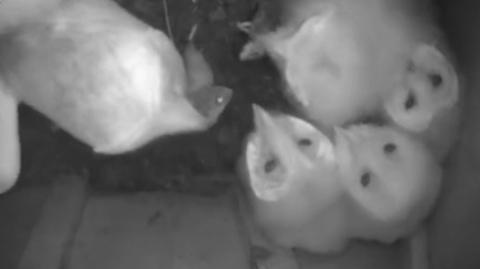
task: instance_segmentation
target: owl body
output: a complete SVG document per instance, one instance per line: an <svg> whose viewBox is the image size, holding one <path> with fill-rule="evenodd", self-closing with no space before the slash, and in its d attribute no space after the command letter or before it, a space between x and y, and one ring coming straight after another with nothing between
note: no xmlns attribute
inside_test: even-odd
<svg viewBox="0 0 480 269"><path fill-rule="evenodd" d="M328 253L340 251L347 243L344 211L339 210L341 195L341 188L336 173L336 166L329 157L322 159L317 159L314 168L306 168L302 171L294 171L288 176L295 180L288 188L287 192L277 199L261 199L255 189L262 188L252 182L254 175L245 172L243 178L252 208L253 218L265 234L277 244L286 247L299 247L314 252ZM256 156L254 145L247 143L246 156ZM281 184L287 178L280 178L277 184ZM255 141L255 133L247 141ZM249 168L243 167L244 171Z"/></svg>
<svg viewBox="0 0 480 269"><path fill-rule="evenodd" d="M288 248L298 248L309 251L313 253L336 253L343 250L350 239L347 221L347 216L345 216L345 211L339 209L342 205L334 190L329 188L318 189L318 186L310 186L313 184L305 184L302 194L296 193L274 202L266 202L253 197L253 217L263 232L277 245ZM329 192L325 197L314 196L315 190L319 196Z"/></svg>
<svg viewBox="0 0 480 269"><path fill-rule="evenodd" d="M340 181L337 177L337 167L334 161L334 156L331 140L308 123L294 117L266 112L262 108L255 107L256 129L246 140L245 151L241 164L242 178L247 190L249 201L252 207L252 216L263 232L275 243L284 247L299 247L315 252L335 252L341 250L347 241L343 211L339 209L342 193Z"/></svg>
<svg viewBox="0 0 480 269"><path fill-rule="evenodd" d="M204 58L196 55L197 51L191 49L184 59L176 49L172 41L162 32L153 28L130 14L111 0L85 0L81 1L67 0L57 2L47 1L39 12L30 11L28 3L35 7L41 3L36 0L25 1L15 3L7 2L6 9L12 4L21 11L18 18L0 20L0 49L0 90L11 97L13 104L23 102L43 114L74 137L92 147L96 153L117 154L135 150L161 136L206 129L213 125L229 101L232 93L230 89L213 86L210 76L211 72L207 63L199 64ZM15 105L5 107L3 113L13 118L0 127L16 133L16 112L6 110L17 109ZM18 134L0 140L1 144L9 144L18 139ZM18 152L11 151L9 156L18 156ZM200 73L210 77L199 78ZM12 183L17 179L4 179ZM193 61L187 57L196 57Z"/></svg>
<svg viewBox="0 0 480 269"><path fill-rule="evenodd" d="M34 22L24 24L1 38L0 51L2 58L0 62L1 76L10 92L18 99L35 108L77 138L103 153L119 153L136 149L158 136L179 132L204 129L213 124L214 120L207 119L189 102L185 67L181 56L167 36L138 20L110 1L89 1L64 1L47 16L40 18Z"/></svg>
<svg viewBox="0 0 480 269"><path fill-rule="evenodd" d="M268 22L268 12L259 12L259 18L254 19L247 31L252 38L252 42L247 44L246 48L254 46L264 48L264 52L274 60L285 83L285 90L305 117L318 124L333 125L340 125L377 112L381 109L383 97L393 90L396 83L400 80L409 56L417 45L426 42L437 42L441 37L433 22L427 8L428 4L423 1L403 1L375 0L362 1L343 0L337 1L269 1L275 3L263 7L268 8L276 4L280 14L274 27L264 27ZM249 58L243 53L244 58Z"/></svg>
<svg viewBox="0 0 480 269"><path fill-rule="evenodd" d="M328 137L310 124L298 118L280 114L270 114L259 107L255 107L255 129L247 140L245 154L243 179L248 191L254 220L269 238L278 245L288 248L299 248L318 253L335 253L343 250L350 240L361 239L390 243L409 235L417 229L433 208L440 188L442 175L440 166L423 142L412 135L398 128L363 124L351 126L347 128L335 128L334 134ZM305 139L311 142L305 143Z"/></svg>

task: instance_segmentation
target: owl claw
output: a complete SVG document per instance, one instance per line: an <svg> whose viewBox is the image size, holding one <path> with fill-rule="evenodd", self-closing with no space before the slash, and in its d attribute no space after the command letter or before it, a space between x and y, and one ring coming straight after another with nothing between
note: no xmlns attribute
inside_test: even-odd
<svg viewBox="0 0 480 269"><path fill-rule="evenodd" d="M250 41L243 47L240 53L239 57L240 61L245 61L256 60L261 58L265 56L266 54L265 48L256 42Z"/></svg>
<svg viewBox="0 0 480 269"><path fill-rule="evenodd" d="M236 25L239 30L245 33L250 34L252 32L253 24L252 22L248 21L244 22L238 22Z"/></svg>

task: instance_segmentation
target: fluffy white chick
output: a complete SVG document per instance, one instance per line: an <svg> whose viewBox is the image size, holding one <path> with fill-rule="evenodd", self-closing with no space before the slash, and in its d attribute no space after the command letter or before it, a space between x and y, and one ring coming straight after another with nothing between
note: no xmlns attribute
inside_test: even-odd
<svg viewBox="0 0 480 269"><path fill-rule="evenodd" d="M300 119L282 114L273 115L255 106L255 130L249 137L246 144L244 177L250 193L250 200L254 219L267 236L278 245L288 248L299 248L318 253L328 253L342 251L350 239L364 239L390 243L411 233L417 228L431 210L439 190L441 179L441 169L426 147L419 141L400 131L387 127L378 127L370 125L353 126L347 129L335 129L335 145L316 128Z"/></svg>
<svg viewBox="0 0 480 269"><path fill-rule="evenodd" d="M440 189L442 174L442 169L426 145L414 137L402 131L389 127L381 127L369 125L358 125L343 129L336 129L336 145L335 150L341 179L349 201L348 218L350 237L355 238L374 240L390 243L398 239L409 235L416 230L429 213L434 205Z"/></svg>
<svg viewBox="0 0 480 269"><path fill-rule="evenodd" d="M443 160L455 143L459 127L459 121L461 97L461 90L457 73L451 61L436 47L429 45L422 45L417 48L410 59L410 63L404 72L404 77L399 83L395 90L386 98L384 106L387 116L393 123L418 136L427 143L439 160Z"/></svg>
<svg viewBox="0 0 480 269"><path fill-rule="evenodd" d="M3 122L10 123L0 127L7 133L0 142L4 158L1 163L10 163L11 170L18 169L19 152L8 145L19 144L16 126L16 103L23 102L50 118L53 122L100 153L115 154L135 150L159 136L206 129L214 124L230 99L232 93L230 89L203 84L212 82L209 78L202 79L192 73L206 73L201 68L209 68L208 64L198 65L199 56L194 60L188 60L199 52L192 49L186 56L185 63L171 40L163 33L142 22L110 0L82 0L47 1L40 12L33 12L28 5L42 6L38 0L23 0L15 4L8 0L3 7L18 11L19 17L9 16L0 20L0 82L2 94L10 96L4 100L10 104L2 107ZM15 173L2 173L12 175L0 178L4 186L12 186L16 180ZM7 191L4 187L0 192Z"/></svg>
<svg viewBox="0 0 480 269"><path fill-rule="evenodd" d="M244 157L243 178L248 191L253 211L253 217L259 226L275 244L288 248L297 247L317 252L328 252L342 249L346 241L346 225L339 201L342 191L341 183L336 174L336 165L333 158L333 146L330 140L322 133L310 124L298 118L282 114L275 114L268 112L257 106L254 106L255 129L247 139Z"/></svg>
<svg viewBox="0 0 480 269"><path fill-rule="evenodd" d="M239 24L240 29L248 33L252 39L241 52L240 58L245 60L256 58L265 53L274 60L284 81L287 94L291 96L294 103L304 115L318 124L340 125L376 112L380 109L383 95L391 90L401 73L413 48L424 42L441 40L439 34L431 18L427 1L371 0L360 1L352 0L303 0L299 1L283 0L265 1L253 21Z"/></svg>

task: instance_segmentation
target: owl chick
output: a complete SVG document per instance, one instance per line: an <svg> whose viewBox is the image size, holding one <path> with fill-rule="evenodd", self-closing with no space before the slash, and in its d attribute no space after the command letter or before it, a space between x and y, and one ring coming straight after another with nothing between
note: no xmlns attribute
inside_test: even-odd
<svg viewBox="0 0 480 269"><path fill-rule="evenodd" d="M0 127L5 134L0 141L0 147L5 156L0 163L9 164L8 173L0 170L1 179L0 193L5 191L15 183L19 156L18 147L6 146L18 144L16 104L22 102L42 113L74 137L92 147L95 152L105 154L118 154L138 149L158 137L192 131L205 130L215 123L232 96L232 91L224 87L214 87L210 68L205 60L193 46L189 47L183 58L167 36L136 18L111 0L85 0L45 1L45 7L40 0L24 0L16 2L9 0L2 2L2 8L10 8L11 14L0 19L0 92L9 97L1 101L9 104L0 107L3 119Z"/></svg>
<svg viewBox="0 0 480 269"><path fill-rule="evenodd" d="M284 114L267 112L258 106L254 105L254 115L255 129L246 140L245 151L241 159L239 170L247 191L247 202L250 206L250 212L244 212L245 221L254 245L268 249L272 254L266 259L254 261L260 264L259 268L297 268L290 247L300 247L314 251L320 250L324 252L336 251L342 248L346 242L346 236L343 219L343 212L338 210L339 201L342 191L340 182L335 175L335 169L333 146L329 138L309 123L296 117Z"/></svg>
<svg viewBox="0 0 480 269"><path fill-rule="evenodd" d="M281 114L273 115L255 106L255 130L247 139L244 161L245 165L244 176L247 187L250 191L250 200L255 221L264 232L273 242L286 248L299 248L318 253L329 253L342 251L350 239L362 239L379 241L389 243L406 236L417 228L433 206L439 189L441 178L441 170L428 150L422 143L402 132L389 127L377 127L368 125L354 126L345 129L335 128L334 143L320 131L301 119Z"/></svg>
<svg viewBox="0 0 480 269"><path fill-rule="evenodd" d="M239 28L250 36L252 41L248 43L240 53L240 58L244 60L254 59L267 54L276 64L284 82L284 87L293 104L297 106L302 113L316 124L339 125L376 112L380 109L383 96L391 90L394 83L400 75L413 47L423 42L441 39L433 21L426 1L370 0L363 1L347 0L304 0L298 1L279 0L267 2L260 6L257 16L250 22L239 23Z"/></svg>
<svg viewBox="0 0 480 269"><path fill-rule="evenodd" d="M434 205L439 192L442 176L442 169L426 145L414 137L395 128L364 125L358 125L343 129L336 129L335 144L336 160L338 164L339 174L348 198L348 218L347 223L351 224L349 228L351 237L384 242L389 243L412 233L429 213Z"/></svg>
<svg viewBox="0 0 480 269"><path fill-rule="evenodd" d="M404 72L405 76L391 94L386 98L384 106L387 116L393 123L410 132L419 136L424 140L439 160L443 160L449 152L454 143L459 127L459 122L461 89L459 85L459 79L455 69L451 63L438 48L428 45L423 45L418 47L411 57L409 65Z"/></svg>

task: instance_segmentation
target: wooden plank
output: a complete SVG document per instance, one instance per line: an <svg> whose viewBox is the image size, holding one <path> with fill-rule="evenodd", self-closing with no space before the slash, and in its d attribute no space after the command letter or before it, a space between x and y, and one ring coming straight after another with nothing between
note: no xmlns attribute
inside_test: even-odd
<svg viewBox="0 0 480 269"><path fill-rule="evenodd" d="M387 245L361 242L355 242L342 253L334 255L327 255L313 254L300 251L295 251L294 257L286 250L272 244L261 234L251 219L251 215L246 205L247 201L244 193L240 191L236 193L237 201L237 210L239 219L239 223L242 223L244 233L250 246L249 258L253 266L266 266L269 268L291 268L314 269L318 268L327 269L381 269L385 268L394 269L398 269L405 268L405 248L404 244Z"/></svg>
<svg viewBox="0 0 480 269"><path fill-rule="evenodd" d="M166 268L171 269L194 268L225 269L223 268L240 269L247 268L246 257L241 246L239 235L229 201L226 197L210 198L159 192L153 193L144 193L103 196L99 195L91 198L88 203L80 230L77 234L67 269L129 269L134 268L151 269Z"/></svg>
<svg viewBox="0 0 480 269"><path fill-rule="evenodd" d="M140 268L144 269L157 268L170 268L172 253L170 246L171 240L168 223L168 205L161 197L147 194L136 194L130 195L93 196L89 199L81 225L75 238L70 258L67 264L68 269L107 269L111 268L122 269Z"/></svg>
<svg viewBox="0 0 480 269"><path fill-rule="evenodd" d="M300 267L294 253L291 249L281 247L273 243L263 234L255 223L253 219L251 208L247 200L246 193L240 189L235 190L234 209L236 212L237 220L246 245L247 258L251 268L286 268L291 269L300 268Z"/></svg>
<svg viewBox="0 0 480 269"><path fill-rule="evenodd" d="M28 243L31 232L41 213L43 205L47 198L50 192L49 186L34 186L36 187L20 188L16 187L11 191L0 196L0 268L16 268L21 258L25 248Z"/></svg>
<svg viewBox="0 0 480 269"><path fill-rule="evenodd" d="M297 253L297 259L298 259L302 269L314 269L318 268L327 269L382 269L386 268L391 269L403 269L409 267L405 267L406 261L405 262L404 244L397 244L389 246L385 245L360 242L355 242L351 247L341 254L328 256L324 255L314 255L303 253Z"/></svg>
<svg viewBox="0 0 480 269"><path fill-rule="evenodd" d="M55 269L60 268L62 261L64 250L68 248L69 241L75 231L76 225L80 220L85 199L86 199L86 181L79 177L73 176L66 176L60 178L54 182L51 192L43 208L41 216L35 226L33 230L18 267L20 269Z"/></svg>
<svg viewBox="0 0 480 269"><path fill-rule="evenodd" d="M232 198L223 196L216 199L208 199L197 197L190 197L188 203L176 203L176 209L172 215L172 222L174 229L172 229L174 257L174 263L172 268L179 269L211 269L218 268L245 269L249 268L248 259L232 207Z"/></svg>

